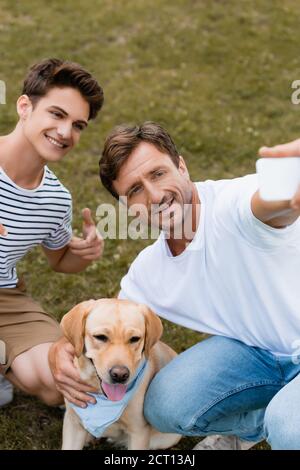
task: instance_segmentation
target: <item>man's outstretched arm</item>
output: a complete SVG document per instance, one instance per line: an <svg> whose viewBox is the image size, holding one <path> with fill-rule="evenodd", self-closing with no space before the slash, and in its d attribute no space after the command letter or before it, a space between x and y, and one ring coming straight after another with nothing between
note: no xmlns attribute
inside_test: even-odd
<svg viewBox="0 0 300 470"><path fill-rule="evenodd" d="M254 194L252 198L251 205L252 211L256 218L257 218L269 226L277 228L283 228L295 222L300 215L300 188L291 201L266 201L260 198L259 191ZM261 147L259 150L260 157L284 158L293 156L300 157L300 138L291 142L271 147Z"/></svg>

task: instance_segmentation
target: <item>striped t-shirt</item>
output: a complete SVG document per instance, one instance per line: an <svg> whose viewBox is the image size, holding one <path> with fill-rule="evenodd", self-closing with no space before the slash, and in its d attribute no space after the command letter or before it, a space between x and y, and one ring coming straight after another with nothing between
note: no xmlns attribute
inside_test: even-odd
<svg viewBox="0 0 300 470"><path fill-rule="evenodd" d="M72 220L72 200L69 191L63 186L52 172L45 166L43 178L39 186L32 190L22 188L16 185L0 166L0 222L6 229L8 233L5 237L0 235L0 288L12 288L16 286L18 281L16 270L16 264L32 248L41 244L45 247L53 250L62 248L70 241L72 234L71 224Z"/></svg>

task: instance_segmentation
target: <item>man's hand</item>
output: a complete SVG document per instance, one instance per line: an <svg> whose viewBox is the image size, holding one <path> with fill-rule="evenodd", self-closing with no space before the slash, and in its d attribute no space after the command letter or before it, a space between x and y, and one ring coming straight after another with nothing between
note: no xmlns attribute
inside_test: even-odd
<svg viewBox="0 0 300 470"><path fill-rule="evenodd" d="M74 347L64 338L62 338L52 345L49 351L49 365L56 384L57 389L61 392L68 401L83 408L87 407L87 402L96 403L95 399L89 395L87 395L87 392L96 393L98 390L88 384L81 379L78 371L75 366L73 361L75 356Z"/></svg>
<svg viewBox="0 0 300 470"><path fill-rule="evenodd" d="M5 236L7 235L7 231L5 227L0 223L0 235Z"/></svg>
<svg viewBox="0 0 300 470"><path fill-rule="evenodd" d="M284 144L277 145L272 147L268 147L264 146L259 149L259 153L260 157L270 157L274 158L279 157L279 158L290 157L300 157L300 138L295 140ZM299 189L290 202L290 206L294 211L300 209L300 191ZM300 180L300 174L299 177Z"/></svg>
<svg viewBox="0 0 300 470"><path fill-rule="evenodd" d="M300 138L295 140L288 143L277 145L272 147L268 147L264 146L259 149L259 155L262 157L274 157L272 158L281 157L291 157L296 156L300 157Z"/></svg>
<svg viewBox="0 0 300 470"><path fill-rule="evenodd" d="M69 244L70 250L73 254L80 257L85 260L91 261L96 260L101 257L102 253L103 253L104 243L103 239L96 229L96 226L92 218L90 209L86 208L82 210L83 220L83 239L78 237L73 237Z"/></svg>

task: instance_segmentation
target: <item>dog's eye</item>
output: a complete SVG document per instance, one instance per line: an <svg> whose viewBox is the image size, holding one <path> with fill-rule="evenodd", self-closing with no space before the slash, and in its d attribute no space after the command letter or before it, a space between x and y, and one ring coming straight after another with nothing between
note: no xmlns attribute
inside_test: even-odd
<svg viewBox="0 0 300 470"><path fill-rule="evenodd" d="M142 338L135 336L131 338L130 339L130 343L135 343L137 342Z"/></svg>
<svg viewBox="0 0 300 470"><path fill-rule="evenodd" d="M108 337L104 335L94 335L94 339L95 338L100 341L106 342L108 341Z"/></svg>

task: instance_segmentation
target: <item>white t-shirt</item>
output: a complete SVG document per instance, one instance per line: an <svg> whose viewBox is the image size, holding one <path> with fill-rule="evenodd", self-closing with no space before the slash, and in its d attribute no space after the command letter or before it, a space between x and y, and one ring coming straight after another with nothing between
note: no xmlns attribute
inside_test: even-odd
<svg viewBox="0 0 300 470"><path fill-rule="evenodd" d="M133 262L127 275L122 279L120 297L146 304L162 317L170 321L197 331L238 339L248 345L255 346L268 350L278 355L290 355L299 354L300 344L300 219L288 227L281 229L271 228L257 219L251 211L251 199L258 186L257 175L249 175L241 178L196 183L201 203L201 212L199 225L194 239L185 251L178 256L172 256L163 234L150 246L144 249Z"/></svg>

